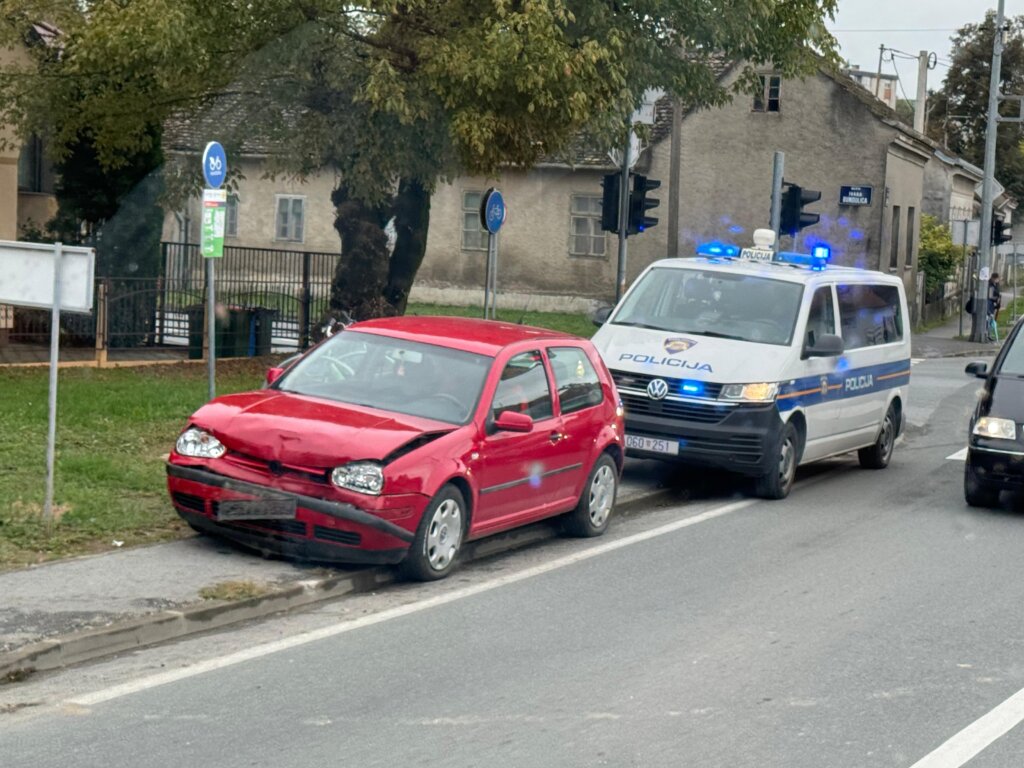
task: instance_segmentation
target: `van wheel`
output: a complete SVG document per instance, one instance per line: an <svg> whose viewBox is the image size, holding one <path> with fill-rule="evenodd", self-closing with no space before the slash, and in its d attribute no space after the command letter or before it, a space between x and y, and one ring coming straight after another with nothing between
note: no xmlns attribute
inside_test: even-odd
<svg viewBox="0 0 1024 768"><path fill-rule="evenodd" d="M964 486L964 492L965 500L968 506L979 508L992 508L997 506L999 502L1000 490L988 484L979 478L971 464L969 455L965 463Z"/></svg>
<svg viewBox="0 0 1024 768"><path fill-rule="evenodd" d="M775 460L769 473L758 478L756 482L755 493L758 497L774 500L782 499L788 496L794 481L800 451L799 436L795 427L788 422L783 427L775 449Z"/></svg>
<svg viewBox="0 0 1024 768"><path fill-rule="evenodd" d="M898 419L894 407L890 404L883 421L879 435L874 445L858 450L858 457L860 464L863 468L874 469L883 469L887 467L892 455L898 427Z"/></svg>

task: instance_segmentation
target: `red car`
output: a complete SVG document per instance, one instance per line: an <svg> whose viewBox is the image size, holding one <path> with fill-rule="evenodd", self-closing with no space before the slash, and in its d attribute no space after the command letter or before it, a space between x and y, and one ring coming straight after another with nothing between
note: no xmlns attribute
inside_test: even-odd
<svg viewBox="0 0 1024 768"><path fill-rule="evenodd" d="M623 462L623 414L614 383L594 347L585 339L540 328L461 318L405 317L360 322L321 343L284 371L272 369L268 389L220 397L197 410L178 439L167 466L169 492L177 512L195 529L232 538L252 548L320 560L355 563L401 563L408 576L429 581L449 574L466 541L561 514L570 533L581 536L599 536L608 526Z"/></svg>

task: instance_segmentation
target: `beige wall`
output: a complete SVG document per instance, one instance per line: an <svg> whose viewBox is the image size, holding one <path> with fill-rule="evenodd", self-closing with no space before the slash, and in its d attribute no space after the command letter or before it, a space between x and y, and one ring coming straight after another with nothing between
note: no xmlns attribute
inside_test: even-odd
<svg viewBox="0 0 1024 768"><path fill-rule="evenodd" d="M615 269L616 241L614 236L604 234L605 256L570 256L570 212L573 195L601 197L600 172L563 169L542 169L529 172L507 172L499 180L469 177L459 178L453 184L440 184L432 199L429 234L425 259L418 274L417 296L431 295L440 297L439 290L449 290L452 300L468 301L452 288L465 288L474 301L482 292L486 266L486 251L462 249L463 192L482 192L494 185L501 190L508 210L507 219L498 236L498 281L499 293L536 294L533 306L552 306L543 296L600 296L613 291Z"/></svg>
<svg viewBox="0 0 1024 768"><path fill-rule="evenodd" d="M239 182L237 193L239 199L238 236L226 238L225 245L235 246L335 253L340 251L340 238L333 226L334 209L329 196L336 185L333 174L325 172L303 181L281 177L274 179L264 178L264 164L257 160L242 160L241 170L245 178ZM302 242L283 241L275 240L277 195L301 196L305 199L304 236ZM190 221L188 242L198 243L200 239L200 199L192 198L186 207ZM180 241L176 212L168 211L164 219L163 241Z"/></svg>
<svg viewBox="0 0 1024 768"><path fill-rule="evenodd" d="M914 274L916 270L923 187L924 168L929 156L923 156L895 141L890 147L887 165L883 227L884 234L881 264L883 270L887 270L903 278L908 292L908 298L914 302ZM894 231L894 209L898 206L900 210L898 231ZM894 243L896 247L895 255L892 250Z"/></svg>
<svg viewBox="0 0 1024 768"><path fill-rule="evenodd" d="M18 194L17 190L18 174L18 150L0 150L0 239L15 240L18 234ZM0 48L0 69L5 69L13 65L27 64L28 58L24 51L19 49ZM13 132L9 127L0 125L0 137L6 140L13 138Z"/></svg>

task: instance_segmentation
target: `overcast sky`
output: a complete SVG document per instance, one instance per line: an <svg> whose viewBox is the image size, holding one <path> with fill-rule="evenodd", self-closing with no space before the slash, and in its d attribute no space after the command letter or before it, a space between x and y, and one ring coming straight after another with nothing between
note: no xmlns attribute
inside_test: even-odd
<svg viewBox="0 0 1024 768"><path fill-rule="evenodd" d="M921 49L936 52L940 61L939 65L929 73L929 88L939 88L947 70L941 62L949 60L952 46L950 39L955 30L967 23L975 23L982 20L987 9L995 9L997 0L839 0L839 9L835 22L829 25L841 45L840 56L865 70L876 71L878 64L879 44L916 56ZM883 62L883 72L900 75L907 97L913 99L916 91L917 62L897 56L894 62ZM1005 0L1005 14L1014 16L1024 14L1024 0Z"/></svg>

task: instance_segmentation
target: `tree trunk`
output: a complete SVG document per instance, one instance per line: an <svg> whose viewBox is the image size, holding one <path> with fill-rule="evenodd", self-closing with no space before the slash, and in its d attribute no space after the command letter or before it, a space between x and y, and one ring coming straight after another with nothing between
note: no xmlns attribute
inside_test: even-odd
<svg viewBox="0 0 1024 768"><path fill-rule="evenodd" d="M430 195L419 181L403 179L390 205L372 207L350 197L344 188L336 189L331 197L336 209L335 227L341 236L342 251L332 283L330 307L335 313L345 311L358 320L403 314L414 279L424 257L429 223ZM385 228L392 217L395 230L394 250L389 253L388 235Z"/></svg>

